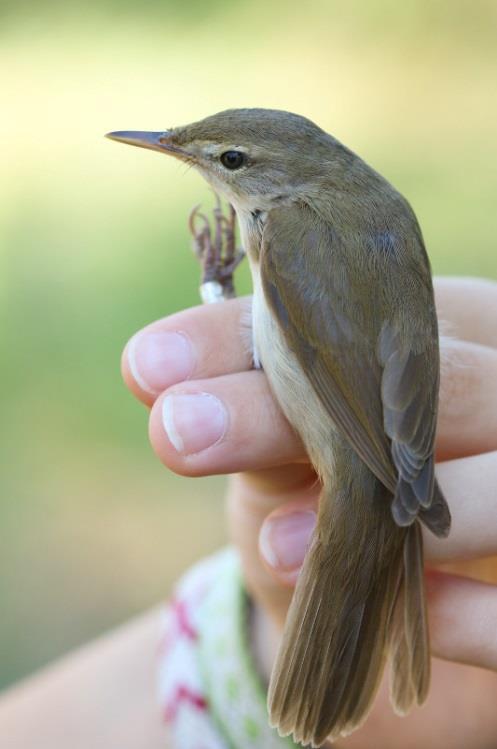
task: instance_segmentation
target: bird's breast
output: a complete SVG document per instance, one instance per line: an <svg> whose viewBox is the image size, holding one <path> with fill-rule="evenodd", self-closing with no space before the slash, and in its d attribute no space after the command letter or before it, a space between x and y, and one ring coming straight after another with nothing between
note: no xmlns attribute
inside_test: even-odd
<svg viewBox="0 0 497 749"><path fill-rule="evenodd" d="M278 324L265 300L261 279L259 263L249 255L249 260L253 282L252 330L253 342L253 354L256 367L262 367L269 381L270 386L286 418L301 437L316 469L320 474L334 463L333 446L336 429L295 355L290 349Z"/></svg>

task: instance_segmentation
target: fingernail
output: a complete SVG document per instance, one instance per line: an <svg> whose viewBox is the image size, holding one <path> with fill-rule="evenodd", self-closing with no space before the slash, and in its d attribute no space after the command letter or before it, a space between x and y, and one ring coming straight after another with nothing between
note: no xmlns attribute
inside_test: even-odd
<svg viewBox="0 0 497 749"><path fill-rule="evenodd" d="M298 569L302 565L316 522L316 513L310 510L298 511L288 514L277 515L266 520L262 527L259 538L260 551L265 560L271 567L289 570Z"/></svg>
<svg viewBox="0 0 497 749"><path fill-rule="evenodd" d="M196 394L174 394L166 396L163 401L162 412L164 428L169 440L178 452L186 455L200 452L213 445L223 437L227 424L227 415L225 407L218 398L206 393Z"/></svg>
<svg viewBox="0 0 497 749"><path fill-rule="evenodd" d="M135 380L141 389L151 394L156 395L172 385L187 379L191 375L194 365L194 353L190 342L181 332L144 332L133 337L128 346L127 353L130 370Z"/></svg>

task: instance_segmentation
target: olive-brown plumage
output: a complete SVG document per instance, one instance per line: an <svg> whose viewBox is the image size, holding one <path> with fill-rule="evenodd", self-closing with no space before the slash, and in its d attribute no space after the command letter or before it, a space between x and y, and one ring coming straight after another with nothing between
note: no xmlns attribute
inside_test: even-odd
<svg viewBox="0 0 497 749"><path fill-rule="evenodd" d="M262 365L282 409L303 440L323 486L317 526L291 605L267 696L271 722L283 733L312 746L351 732L365 719L376 693L387 657L391 666L391 695L394 708L402 714L425 699L429 684L429 646L424 597L421 522L438 536L446 536L451 517L434 475L434 438L438 403L439 369L438 335L430 270L419 226L407 201L384 179L339 142L304 117L274 110L228 110L189 126L158 133L114 133L117 139L170 153L193 164L235 207L254 282L253 314L255 357Z"/></svg>

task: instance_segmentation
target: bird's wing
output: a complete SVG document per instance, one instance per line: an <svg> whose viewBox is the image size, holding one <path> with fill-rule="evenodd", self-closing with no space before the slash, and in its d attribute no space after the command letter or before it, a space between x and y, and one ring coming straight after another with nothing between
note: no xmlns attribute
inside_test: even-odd
<svg viewBox="0 0 497 749"><path fill-rule="evenodd" d="M420 509L429 506L433 493L433 447L438 387L438 344L430 277L415 272L405 281L412 268L398 267L403 253L393 245L392 235L364 236L352 234L345 238L306 206L272 210L264 227L261 252L261 277L265 297L290 348L297 357L318 396L337 427L379 480L395 495L393 512L398 524L410 524ZM406 295L424 294L426 301L421 316L426 319L405 324ZM415 336L420 324L431 326L426 336ZM387 262L390 273L389 286L385 274Z"/></svg>
<svg viewBox="0 0 497 749"><path fill-rule="evenodd" d="M399 333L388 321L382 328L378 348L378 356L383 369L381 388L385 431L391 441L391 454L398 476L392 511L394 518L399 525L409 525L421 513L431 507L434 491L434 446L439 384L438 347L431 338L429 348L417 353L402 342ZM439 535L445 535L444 531L431 528Z"/></svg>

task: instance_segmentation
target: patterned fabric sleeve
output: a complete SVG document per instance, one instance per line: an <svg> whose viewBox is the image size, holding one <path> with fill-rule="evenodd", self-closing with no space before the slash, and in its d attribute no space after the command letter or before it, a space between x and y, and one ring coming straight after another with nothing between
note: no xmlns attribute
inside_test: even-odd
<svg viewBox="0 0 497 749"><path fill-rule="evenodd" d="M164 632L159 654L159 698L173 749L289 749L296 746L291 740L282 738L269 726L266 707L265 687L255 669L248 643L248 617L249 603L243 587L239 560L234 550L227 549L197 564L181 580L164 614Z"/></svg>

